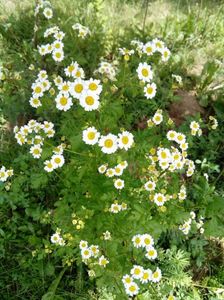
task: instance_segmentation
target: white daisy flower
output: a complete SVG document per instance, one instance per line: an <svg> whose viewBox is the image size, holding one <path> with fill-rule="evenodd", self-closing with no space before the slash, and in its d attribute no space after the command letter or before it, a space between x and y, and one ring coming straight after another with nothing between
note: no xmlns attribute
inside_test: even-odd
<svg viewBox="0 0 224 300"><path fill-rule="evenodd" d="M164 194L160 193L156 193L154 196L154 203L158 205L159 206L163 206L166 201L166 196L165 198Z"/></svg>
<svg viewBox="0 0 224 300"><path fill-rule="evenodd" d="M65 35L65 33L61 31L57 31L59 30L55 31L54 36L55 39L58 40L63 40L63 39Z"/></svg>
<svg viewBox="0 0 224 300"><path fill-rule="evenodd" d="M70 89L69 91L71 95L75 98L79 100L84 90L86 85L84 80L83 80L80 78L77 79L73 82L70 84Z"/></svg>
<svg viewBox="0 0 224 300"><path fill-rule="evenodd" d="M32 97L31 97L29 101L30 105L35 108L37 108L41 106L42 106L42 104L40 100L38 99L40 98Z"/></svg>
<svg viewBox="0 0 224 300"><path fill-rule="evenodd" d="M160 113L156 112L152 119L153 123L157 125L159 125L163 120L163 115Z"/></svg>
<svg viewBox="0 0 224 300"><path fill-rule="evenodd" d="M114 184L115 188L120 190L124 188L124 180L118 179L117 178L114 182Z"/></svg>
<svg viewBox="0 0 224 300"><path fill-rule="evenodd" d="M61 62L64 58L64 54L63 50L54 50L52 54L52 58L57 62Z"/></svg>
<svg viewBox="0 0 224 300"><path fill-rule="evenodd" d="M153 55L153 54L156 50L156 48L153 42L147 42L143 47L143 52L149 56Z"/></svg>
<svg viewBox="0 0 224 300"><path fill-rule="evenodd" d="M147 99L151 99L155 97L156 93L157 87L155 83L148 83L144 88L144 92Z"/></svg>
<svg viewBox="0 0 224 300"><path fill-rule="evenodd" d="M86 260L87 259L91 258L92 254L91 250L89 248L85 248L81 250L81 253L82 259Z"/></svg>
<svg viewBox="0 0 224 300"><path fill-rule="evenodd" d="M96 258L97 256L98 258L99 252L99 246L97 245L92 245L88 248L91 250L92 256Z"/></svg>
<svg viewBox="0 0 224 300"><path fill-rule="evenodd" d="M149 82L151 81L153 77L153 73L152 72L151 66L146 63L139 63L139 65L137 69L138 77L141 80L145 82Z"/></svg>
<svg viewBox="0 0 224 300"><path fill-rule="evenodd" d="M121 166L117 165L114 169L114 175L117 176L121 176L123 174L123 170L124 170Z"/></svg>
<svg viewBox="0 0 224 300"><path fill-rule="evenodd" d="M129 275L127 274L123 276L122 281L125 287L133 283L133 278Z"/></svg>
<svg viewBox="0 0 224 300"><path fill-rule="evenodd" d="M115 203L113 204L112 204L109 210L111 213L117 213L121 211L121 205L117 204L119 203Z"/></svg>
<svg viewBox="0 0 224 300"><path fill-rule="evenodd" d="M124 149L127 151L132 146L134 142L134 139L133 134L127 131L123 131L123 132L118 134L118 144L119 148Z"/></svg>
<svg viewBox="0 0 224 300"><path fill-rule="evenodd" d="M100 84L100 80L98 80L90 78L87 82L86 80L86 89L98 95L100 95L100 94L102 91L102 85Z"/></svg>
<svg viewBox="0 0 224 300"><path fill-rule="evenodd" d="M152 282L154 282L155 283L160 281L162 277L162 275L161 270L157 267L156 271L152 273Z"/></svg>
<svg viewBox="0 0 224 300"><path fill-rule="evenodd" d="M109 134L105 136L101 136L100 140L99 141L99 145L101 148L102 152L107 153L105 154L110 154L116 152L118 148L117 138L116 136L112 134Z"/></svg>
<svg viewBox="0 0 224 300"><path fill-rule="evenodd" d="M149 259L152 260L156 259L157 257L157 252L155 248L151 246L152 247L147 247L145 256Z"/></svg>
<svg viewBox="0 0 224 300"><path fill-rule="evenodd" d="M33 92L32 94L34 98L38 98L42 97L44 93L44 89L43 84L42 82L36 82L32 84L32 88Z"/></svg>
<svg viewBox="0 0 224 300"><path fill-rule="evenodd" d="M47 9L46 7L43 11L43 15L48 19L51 19L53 17L53 13L52 9L47 7Z"/></svg>
<svg viewBox="0 0 224 300"><path fill-rule="evenodd" d="M125 290L126 294L132 297L133 296L137 295L139 292L139 286L134 282L133 282L129 285L125 286Z"/></svg>
<svg viewBox="0 0 224 300"><path fill-rule="evenodd" d="M156 39L152 39L154 40L152 41L157 51L161 51L165 46L164 42L158 39L158 38L154 38Z"/></svg>
<svg viewBox="0 0 224 300"><path fill-rule="evenodd" d="M65 94L59 93L55 100L57 109L65 111L69 110L73 104L72 99L68 96Z"/></svg>
<svg viewBox="0 0 224 300"><path fill-rule="evenodd" d="M162 57L162 61L165 62L169 60L171 54L170 50L166 47L161 50L160 51L162 56L160 57Z"/></svg>
<svg viewBox="0 0 224 300"><path fill-rule="evenodd" d="M53 155L51 159L51 163L53 164L54 168L62 167L64 165L65 159L64 161L64 157L63 155L59 155L55 154L56 155Z"/></svg>
<svg viewBox="0 0 224 300"><path fill-rule="evenodd" d="M171 160L171 154L169 149L165 148L159 148L157 152L158 159L161 161L168 162Z"/></svg>
<svg viewBox="0 0 224 300"><path fill-rule="evenodd" d="M33 156L35 158L39 159L41 157L42 151L42 147L41 149L40 145L35 145L30 148L30 152Z"/></svg>
<svg viewBox="0 0 224 300"><path fill-rule="evenodd" d="M54 41L52 45L53 49L53 51L63 51L64 44L61 40L58 40Z"/></svg>
<svg viewBox="0 0 224 300"><path fill-rule="evenodd" d="M56 233L52 235L51 238L51 242L54 244L58 244L60 239L61 239L60 235L57 233Z"/></svg>
<svg viewBox="0 0 224 300"><path fill-rule="evenodd" d="M105 175L110 178L113 177L114 177L115 173L114 169L112 168L108 168Z"/></svg>
<svg viewBox="0 0 224 300"><path fill-rule="evenodd" d="M146 182L144 186L147 191L151 191L155 190L156 186L156 183L154 181L150 180Z"/></svg>
<svg viewBox="0 0 224 300"><path fill-rule="evenodd" d="M99 259L98 263L99 263L100 266L106 267L106 266L109 262L109 260L104 257L106 256L102 255Z"/></svg>
<svg viewBox="0 0 224 300"><path fill-rule="evenodd" d="M167 135L167 139L171 141L175 141L176 139L177 134L176 131L172 130L170 130L169 132L168 130L166 137Z"/></svg>
<svg viewBox="0 0 224 300"><path fill-rule="evenodd" d="M48 172L52 172L54 169L54 167L51 161L49 160L48 160L44 162L45 167L44 168L45 171Z"/></svg>
<svg viewBox="0 0 224 300"><path fill-rule="evenodd" d="M68 81L64 81L59 85L58 86L58 87L60 91L60 93L62 93L66 95L68 95L70 90L70 82Z"/></svg>
<svg viewBox="0 0 224 300"><path fill-rule="evenodd" d="M133 235L132 241L135 248L138 248L143 247L142 238L143 237L139 234L138 234L134 236Z"/></svg>
<svg viewBox="0 0 224 300"><path fill-rule="evenodd" d="M67 76L71 77L75 77L75 74L78 67L78 63L77 62L73 62L72 60L72 62L69 66L64 69L64 71L66 75Z"/></svg>
<svg viewBox="0 0 224 300"><path fill-rule="evenodd" d="M87 129L83 131L82 137L84 142L89 145L96 145L94 144L98 143L99 137L100 137L100 133L97 131L95 127L91 127L87 128Z"/></svg>
<svg viewBox="0 0 224 300"><path fill-rule="evenodd" d="M79 247L80 249L84 249L88 248L88 242L83 240L81 240L79 244Z"/></svg>
<svg viewBox="0 0 224 300"><path fill-rule="evenodd" d="M99 96L98 95L91 92L85 92L81 94L79 101L80 101L80 105L84 108L85 111L90 111L98 109L100 102L97 100L99 100Z"/></svg>
<svg viewBox="0 0 224 300"><path fill-rule="evenodd" d="M105 164L103 165L102 165L98 168L98 172L101 174L104 174L105 173L107 169L107 165Z"/></svg>
<svg viewBox="0 0 224 300"><path fill-rule="evenodd" d="M145 247L149 247L154 245L154 240L150 234L144 234L141 236L142 242L142 246Z"/></svg>
<svg viewBox="0 0 224 300"><path fill-rule="evenodd" d="M134 265L130 272L132 276L132 278L136 279L140 279L142 277L143 271L144 270L143 267L142 267L138 265Z"/></svg>
<svg viewBox="0 0 224 300"><path fill-rule="evenodd" d="M140 282L144 284L145 283L147 283L151 281L152 275L152 271L149 269L145 269L147 270L143 270L143 273L141 279L140 277Z"/></svg>

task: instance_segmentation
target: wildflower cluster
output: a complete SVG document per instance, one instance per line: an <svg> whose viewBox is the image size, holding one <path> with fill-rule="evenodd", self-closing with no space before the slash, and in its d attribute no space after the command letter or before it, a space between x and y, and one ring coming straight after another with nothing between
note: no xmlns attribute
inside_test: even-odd
<svg viewBox="0 0 224 300"><path fill-rule="evenodd" d="M53 16L53 11L51 5L51 3L49 1L45 0L37 0L37 4L35 8L35 15L39 14L41 10L43 14L46 19L51 19Z"/></svg>
<svg viewBox="0 0 224 300"><path fill-rule="evenodd" d="M99 65L99 66L94 72L94 74L99 74L108 79L112 81L115 81L116 79L117 68L116 67L116 61L112 62L114 63L105 62L107 61L102 61Z"/></svg>
<svg viewBox="0 0 224 300"><path fill-rule="evenodd" d="M109 154L115 153L118 149L124 149L127 151L133 145L134 141L133 135L129 132L127 131L123 131L123 132L118 134L118 136L115 135L110 133L106 135L102 135L97 131L95 127L89 127L82 132L83 140L86 144L93 145L97 144L101 147L101 151L104 153Z"/></svg>
<svg viewBox="0 0 224 300"><path fill-rule="evenodd" d="M86 36L91 34L91 33L88 27L84 26L79 23L77 23L73 25L72 28L73 30L77 30L78 32L78 37L81 37L82 39L86 38Z"/></svg>
<svg viewBox="0 0 224 300"><path fill-rule="evenodd" d="M74 213L72 215L72 224L75 225L76 229L79 230L84 228L85 224L85 222L81 219Z"/></svg>
<svg viewBox="0 0 224 300"><path fill-rule="evenodd" d="M217 119L213 116L209 116L209 120L210 124L209 124L211 128L211 129L215 130L218 126L218 123Z"/></svg>
<svg viewBox="0 0 224 300"><path fill-rule="evenodd" d="M179 230L183 232L184 235L188 235L191 229L192 224L196 225L196 227L202 235L204 232L204 227L203 229L204 222L204 218L201 216L200 216L198 221L196 221L196 215L194 211L190 212L190 218L181 225L179 226Z"/></svg>
<svg viewBox="0 0 224 300"><path fill-rule="evenodd" d="M116 214L119 212L127 210L127 204L124 202L123 201L120 205L118 202L119 201L114 201L114 203L110 206L109 211L110 212Z"/></svg>
<svg viewBox="0 0 224 300"><path fill-rule="evenodd" d="M42 104L40 100L41 97L43 97L44 93L50 89L51 85L50 81L48 80L48 76L46 71L45 70L41 70L38 74L37 78L33 84L32 85L32 96L29 101L30 105L35 108L42 106Z"/></svg>
<svg viewBox="0 0 224 300"><path fill-rule="evenodd" d="M201 127L200 129L200 124L197 122L196 121L192 121L190 124L191 134L194 136L199 135L197 136L201 136L202 132Z"/></svg>
<svg viewBox="0 0 224 300"><path fill-rule="evenodd" d="M134 280L139 280L141 284L145 284L151 282L156 283L160 281L162 277L162 275L161 270L157 267L155 271L154 272L150 269L149 268L145 269L141 266L139 265L134 265L131 270L130 273L123 276L122 281L124 285L126 294L130 296L133 296L138 294L140 289L139 286ZM157 251L154 247L154 240L150 234L138 234L134 236L133 235L132 241L135 248L143 248L147 251L145 255L147 259L152 260L156 259L157 255Z"/></svg>
<svg viewBox="0 0 224 300"><path fill-rule="evenodd" d="M119 51L120 55L124 56L124 60L128 61L130 58L130 56L134 54L134 50L133 49L129 50L125 48L119 48Z"/></svg>
<svg viewBox="0 0 224 300"><path fill-rule="evenodd" d="M51 242L56 245L63 246L65 246L65 241L61 235L61 229L57 228L56 232L51 236Z"/></svg>
<svg viewBox="0 0 224 300"><path fill-rule="evenodd" d="M109 260L103 255L100 256L100 252L99 247L98 245L92 245L88 246L88 242L83 240L81 240L79 244L79 247L81 251L81 254L83 262L87 264L89 259L92 258L97 258L97 261L95 261L95 264L98 264L99 266L106 267L106 266L109 262Z"/></svg>
<svg viewBox="0 0 224 300"><path fill-rule="evenodd" d="M64 49L63 51L64 46L63 39L65 35L63 31L60 30L58 26L54 26L49 28L44 32L44 37L47 38L52 35L54 39L53 42L41 45L42 46L38 46L38 50L41 56L44 56L48 54L51 54L53 59L55 62L59 62L63 61L64 57Z"/></svg>
<svg viewBox="0 0 224 300"><path fill-rule="evenodd" d="M2 166L0 169L0 182L6 182L9 177L12 177L14 172L13 173L13 169L8 169L8 170L4 167L6 166Z"/></svg>

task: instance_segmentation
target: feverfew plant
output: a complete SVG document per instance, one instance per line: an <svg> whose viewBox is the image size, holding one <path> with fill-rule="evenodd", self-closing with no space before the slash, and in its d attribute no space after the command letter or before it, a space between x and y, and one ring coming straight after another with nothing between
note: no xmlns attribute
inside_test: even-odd
<svg viewBox="0 0 224 300"><path fill-rule="evenodd" d="M172 54L163 41L157 38L145 41L132 40L128 46L117 49L117 55L110 60L105 58L98 62L98 68L92 72L83 68L81 61L66 54L66 33L53 23L54 12L49 1L39 1L35 13L42 13L48 24L44 31L38 33L45 42L37 47L40 62L45 60L44 68L30 67L33 74L33 80L28 101L36 117L25 124L14 128L14 135L17 142L34 164L38 164L41 171L50 184L55 184L57 198L52 197L50 208L44 202L44 211L40 219L40 223L50 225L50 232L32 252L33 257L38 259L50 256L63 265L69 267L73 265L78 268L84 264L90 280L94 279L98 287L107 289L120 300L130 298L147 291L162 290L169 284L166 274L166 258L173 256L163 249L161 241L163 235L168 232L172 232L184 240L189 233L193 224L200 234L204 233L205 218L197 212L188 189L189 182L194 180L195 164L191 157L192 136L200 137L204 135L199 123L193 120L184 132L176 128L169 116L158 103L162 85L159 75L159 69L168 66ZM149 108L144 130L136 130L135 119L128 110L130 100L137 104L142 103ZM94 34L88 27L76 22L71 27L74 31L75 38L87 43ZM12 169L7 170L3 165L0 170L0 181L4 182L13 175ZM173 290L166 290L160 299L178 299L172 294L179 288L178 284ZM214 130L218 125L216 118L210 115L208 128ZM172 76L178 83L182 83L182 77L173 74Z"/></svg>

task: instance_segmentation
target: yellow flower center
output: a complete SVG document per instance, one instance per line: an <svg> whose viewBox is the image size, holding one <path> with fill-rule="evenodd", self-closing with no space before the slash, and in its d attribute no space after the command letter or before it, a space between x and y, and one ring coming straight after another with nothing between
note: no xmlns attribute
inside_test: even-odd
<svg viewBox="0 0 224 300"><path fill-rule="evenodd" d="M148 273L144 273L143 275L143 279L145 279L145 280L149 278L149 274Z"/></svg>
<svg viewBox="0 0 224 300"><path fill-rule="evenodd" d="M157 199L158 202L163 202L164 200L162 196L158 196Z"/></svg>
<svg viewBox="0 0 224 300"><path fill-rule="evenodd" d="M93 140L94 139L96 134L93 132L89 132L87 135L87 136L89 140Z"/></svg>
<svg viewBox="0 0 224 300"><path fill-rule="evenodd" d="M42 90L41 87L37 86L35 89L35 93L38 93L36 94L41 93Z"/></svg>
<svg viewBox="0 0 224 300"><path fill-rule="evenodd" d="M57 57L55 58L61 58L61 53L60 52L56 52L55 56Z"/></svg>
<svg viewBox="0 0 224 300"><path fill-rule="evenodd" d="M149 238L145 238L144 241L145 244L147 245L151 244L151 240Z"/></svg>
<svg viewBox="0 0 224 300"><path fill-rule="evenodd" d="M149 256L153 256L155 253L155 251L153 250L149 250L148 253Z"/></svg>
<svg viewBox="0 0 224 300"><path fill-rule="evenodd" d="M123 136L122 139L122 143L126 145L127 143L128 145L129 140L130 139L126 136Z"/></svg>
<svg viewBox="0 0 224 300"><path fill-rule="evenodd" d="M139 275L140 273L140 269L135 269L134 273L135 275Z"/></svg>
<svg viewBox="0 0 224 300"><path fill-rule="evenodd" d="M68 102L67 98L63 96L60 98L60 104L63 106L65 106Z"/></svg>
<svg viewBox="0 0 224 300"><path fill-rule="evenodd" d="M133 285L132 284L129 288L129 289L131 292L135 292L136 291L136 287Z"/></svg>
<svg viewBox="0 0 224 300"><path fill-rule="evenodd" d="M81 72L78 70L75 75L77 76L75 77L80 77L81 76Z"/></svg>
<svg viewBox="0 0 224 300"><path fill-rule="evenodd" d="M63 85L62 90L64 91L68 91L69 90L69 86L66 84L67 85Z"/></svg>
<svg viewBox="0 0 224 300"><path fill-rule="evenodd" d="M113 145L113 140L111 139L106 139L104 143L104 146L107 148L111 148Z"/></svg>
<svg viewBox="0 0 224 300"><path fill-rule="evenodd" d="M87 96L85 99L86 104L91 106L92 105L94 104L94 98L91 96Z"/></svg>
<svg viewBox="0 0 224 300"><path fill-rule="evenodd" d="M75 92L77 93L81 93L83 90L83 85L81 84L76 84L74 88Z"/></svg>
<svg viewBox="0 0 224 300"><path fill-rule="evenodd" d="M147 77L149 74L148 70L144 68L142 70L142 75L145 77Z"/></svg>
<svg viewBox="0 0 224 300"><path fill-rule="evenodd" d="M153 92L153 88L152 87L148 87L147 89L147 93L150 94L154 93Z"/></svg>
<svg viewBox="0 0 224 300"><path fill-rule="evenodd" d="M54 162L57 164L59 164L61 161L62 160L58 157L54 159Z"/></svg>
<svg viewBox="0 0 224 300"><path fill-rule="evenodd" d="M97 84L93 82L89 84L89 89L93 91L95 91L97 88Z"/></svg>
<svg viewBox="0 0 224 300"><path fill-rule="evenodd" d="M166 160L167 156L166 152L161 152L161 156L164 160L165 158Z"/></svg>
<svg viewBox="0 0 224 300"><path fill-rule="evenodd" d="M33 153L36 154L40 154L40 150L38 149L34 149Z"/></svg>
<svg viewBox="0 0 224 300"><path fill-rule="evenodd" d="M76 68L72 65L71 64L68 68L68 70L71 74L74 70Z"/></svg>

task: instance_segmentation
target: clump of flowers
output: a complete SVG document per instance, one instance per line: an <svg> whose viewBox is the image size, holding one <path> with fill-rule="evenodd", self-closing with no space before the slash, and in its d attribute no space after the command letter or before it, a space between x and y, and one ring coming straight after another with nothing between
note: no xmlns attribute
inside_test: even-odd
<svg viewBox="0 0 224 300"><path fill-rule="evenodd" d="M204 223L204 219L201 215L198 221L196 220L196 216L195 212L191 211L190 214L190 218L181 225L179 226L179 230L180 230L185 234L183 235L188 235L191 229L193 223L202 235L204 233L204 229L203 227Z"/></svg>
<svg viewBox="0 0 224 300"><path fill-rule="evenodd" d="M131 50L124 48L119 48L119 51L120 55L121 55L125 58L123 59L127 61L131 58L129 57L134 54L134 50L132 48Z"/></svg>
<svg viewBox="0 0 224 300"><path fill-rule="evenodd" d="M83 39L87 37L87 35L90 35L91 33L88 27L84 26L79 23L77 23L73 25L72 28L74 30L78 31L78 37L81 37Z"/></svg>
<svg viewBox="0 0 224 300"><path fill-rule="evenodd" d="M190 124L191 134L194 136L199 135L197 136L201 136L202 132L201 127L200 129L200 124L197 122L196 121L192 121Z"/></svg>
<svg viewBox="0 0 224 300"><path fill-rule="evenodd" d="M99 74L108 79L112 81L114 81L116 80L116 76L117 70L115 62L114 63L110 63L105 61L102 61L99 65L99 66L95 72L93 73L98 74Z"/></svg>
<svg viewBox="0 0 224 300"><path fill-rule="evenodd" d="M5 166L1 166L0 171L0 182L6 182L8 178L12 177L14 173L13 170L14 169L6 169Z"/></svg>
<svg viewBox="0 0 224 300"><path fill-rule="evenodd" d="M218 123L217 119L213 116L209 116L209 125L212 130L214 130L218 127Z"/></svg>
<svg viewBox="0 0 224 300"><path fill-rule="evenodd" d="M125 291L128 296L134 296L138 294L140 290L140 289L139 285L135 282L135 280L139 280L141 284L146 284L152 282L152 283L156 283L160 281L162 277L161 269L157 266L154 272L150 269L149 268L145 269L142 266L138 265L134 265L131 270L130 273L123 276L122 281L124 285ZM132 241L135 248L144 248L146 252L145 257L150 260L155 260L157 257L157 252L155 248L154 247L154 240L150 234L138 234L134 236L133 235Z"/></svg>
<svg viewBox="0 0 224 300"><path fill-rule="evenodd" d="M92 245L88 246L88 242L83 240L81 240L79 244L79 249L80 247L82 259L85 264L89 264L88 263L91 258L95 258L95 264L97 264L102 267L105 268L106 266L109 262L109 260L103 255L100 256L100 250L98 245Z"/></svg>
<svg viewBox="0 0 224 300"><path fill-rule="evenodd" d="M89 127L83 131L83 140L86 144L93 145L97 144L101 147L101 151L104 153L109 154L115 153L119 148L121 149L125 149L126 151L131 148L134 142L134 138L132 134L128 131L124 131L117 136L111 133L110 133L106 135L102 135L97 131L95 127Z"/></svg>

